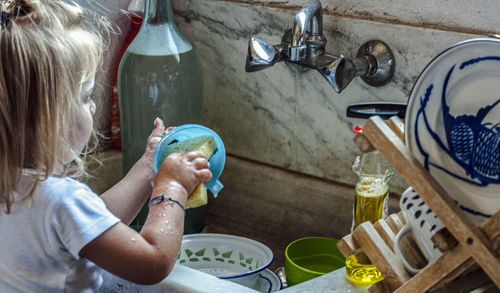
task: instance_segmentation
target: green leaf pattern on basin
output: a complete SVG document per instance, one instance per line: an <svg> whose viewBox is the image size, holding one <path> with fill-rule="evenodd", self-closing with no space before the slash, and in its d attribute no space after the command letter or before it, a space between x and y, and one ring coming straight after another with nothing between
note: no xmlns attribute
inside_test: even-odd
<svg viewBox="0 0 500 293"><path fill-rule="evenodd" d="M184 249L184 251L179 254L178 259L181 264L185 263L194 262L210 262L214 261L232 264L239 262L240 266L245 268L251 271L254 269L259 267L259 261L255 257L251 256L245 256L243 252L238 252L233 254L233 250L227 251L222 253L216 248L209 249L203 248L199 250L194 252L189 249ZM234 256L238 255L239 259Z"/></svg>

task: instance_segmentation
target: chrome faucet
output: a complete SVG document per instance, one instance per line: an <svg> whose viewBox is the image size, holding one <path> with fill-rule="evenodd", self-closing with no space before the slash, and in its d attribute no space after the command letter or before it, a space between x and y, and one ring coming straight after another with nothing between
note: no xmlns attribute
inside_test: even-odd
<svg viewBox="0 0 500 293"><path fill-rule="evenodd" d="M297 64L318 70L338 94L345 89L355 76L359 76L368 84L372 86L381 86L386 84L391 80L394 73L395 63L391 49L383 42L376 40L368 41L359 48L356 58L352 59L347 58L342 55L337 56L325 53L326 38L322 35L323 25L321 1L317 0L311 0L296 14L293 27L285 32L280 45L272 45L260 39L252 37L249 41L245 70L251 72L262 70L274 65L276 62L285 61ZM309 23L309 30L306 29Z"/></svg>
<svg viewBox="0 0 500 293"><path fill-rule="evenodd" d="M305 5L294 18L294 24L292 30L292 36L291 45L288 46L288 56L289 60L299 62L308 57L312 57L318 54L315 53L325 53L318 51L325 48L326 40L322 33L323 26L322 23L322 8L319 0L314 0ZM308 44L307 46L305 41L306 37L306 30L308 22L310 25L310 36L307 40ZM310 54L306 54L306 50L308 49L308 45L311 50Z"/></svg>

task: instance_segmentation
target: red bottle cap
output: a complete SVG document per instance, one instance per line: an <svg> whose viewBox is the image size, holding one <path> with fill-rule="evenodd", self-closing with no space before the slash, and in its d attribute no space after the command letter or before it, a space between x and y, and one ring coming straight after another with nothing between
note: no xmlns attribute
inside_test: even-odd
<svg viewBox="0 0 500 293"><path fill-rule="evenodd" d="M362 127L360 126L356 126L354 130L351 131L355 133L357 133L355 134L362 132Z"/></svg>

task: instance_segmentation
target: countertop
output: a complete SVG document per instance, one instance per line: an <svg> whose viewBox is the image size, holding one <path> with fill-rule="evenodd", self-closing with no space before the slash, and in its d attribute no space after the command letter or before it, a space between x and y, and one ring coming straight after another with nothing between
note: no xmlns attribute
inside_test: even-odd
<svg viewBox="0 0 500 293"><path fill-rule="evenodd" d="M346 279L345 274L345 267L344 267L324 275L300 284L287 288L279 291L281 292L288 293L297 292L295 293L326 292L324 293L330 292L357 293L368 292L368 287L364 287L356 286L352 284Z"/></svg>
<svg viewBox="0 0 500 293"><path fill-rule="evenodd" d="M104 282L100 292L180 292L211 293L215 292L224 293L257 293L257 291L229 281L220 279L216 277L182 265L176 265L170 275L163 281L158 284L147 286L134 284L106 272L103 274ZM345 277L345 269L342 268L332 272L300 284L280 290L279 292L289 293L298 292L308 293L313 292L323 292L327 293L332 292L363 293L368 291L367 287L357 287L348 282Z"/></svg>

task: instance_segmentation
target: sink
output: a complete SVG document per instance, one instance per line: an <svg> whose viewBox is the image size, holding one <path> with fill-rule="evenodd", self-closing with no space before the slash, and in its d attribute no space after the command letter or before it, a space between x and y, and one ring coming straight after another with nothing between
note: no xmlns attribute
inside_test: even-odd
<svg viewBox="0 0 500 293"><path fill-rule="evenodd" d="M215 292L222 293L258 293L258 291L251 289L230 281L220 279L213 276L182 265L176 265L168 277L160 283L153 285L138 285L122 279L107 272L103 273L103 284L99 292L103 293L116 292L136 292L147 293L151 292L200 293L211 293ZM368 293L368 287L357 287L349 283L345 277L345 268L340 269L319 277L297 285L278 291L285 293L327 292L334 293L342 293L346 292L355 293Z"/></svg>
<svg viewBox="0 0 500 293"><path fill-rule="evenodd" d="M259 292L230 281L220 279L216 277L188 267L181 265L176 265L168 277L160 283L153 285L138 285L122 279L105 271L103 274L103 284L99 292L105 293L112 292L142 292L146 293L153 292L194 292L207 293L218 292L222 293L226 292L257 293Z"/></svg>
<svg viewBox="0 0 500 293"><path fill-rule="evenodd" d="M301 176L297 173L291 172L228 155L226 167L220 179L225 185L224 191L215 199L210 196L205 219L206 224L202 233L215 233L228 234L250 238L266 245L273 251L275 261L267 268L273 271L284 265L284 251L287 245L294 240L309 236L323 236L339 239L344 235L349 234L352 217L352 197L353 187L333 183L318 179ZM253 292L257 291L182 265L176 265L170 275L163 281L155 285L145 286L131 283L106 272L103 276L104 281L101 292ZM341 269L289 288L282 289L285 293L300 292L367 292L366 288L353 287L345 278L345 268ZM109 150L100 155L102 166L89 172L95 176L86 183L97 193L102 193L121 179L121 151ZM397 197L390 206L399 206ZM259 188L254 188L257 181Z"/></svg>

